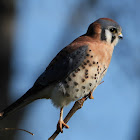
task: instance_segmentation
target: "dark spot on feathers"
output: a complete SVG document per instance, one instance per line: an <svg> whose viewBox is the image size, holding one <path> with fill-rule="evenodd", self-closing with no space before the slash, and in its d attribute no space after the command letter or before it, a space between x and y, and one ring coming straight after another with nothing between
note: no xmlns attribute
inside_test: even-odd
<svg viewBox="0 0 140 140"><path fill-rule="evenodd" d="M79 84L76 82L74 82L74 85L77 86Z"/></svg>
<svg viewBox="0 0 140 140"><path fill-rule="evenodd" d="M74 90L77 92L80 90L78 89Z"/></svg>
<svg viewBox="0 0 140 140"><path fill-rule="evenodd" d="M90 57L93 58L93 56Z"/></svg>
<svg viewBox="0 0 140 140"><path fill-rule="evenodd" d="M76 69L79 71L80 71L80 68Z"/></svg>
<svg viewBox="0 0 140 140"><path fill-rule="evenodd" d="M85 76L86 80L88 77L89 76Z"/></svg>
<svg viewBox="0 0 140 140"><path fill-rule="evenodd" d="M82 66L83 70L85 67L83 64Z"/></svg>
<svg viewBox="0 0 140 140"><path fill-rule="evenodd" d="M89 64L89 66L92 66L92 64Z"/></svg>
<svg viewBox="0 0 140 140"><path fill-rule="evenodd" d="M73 72L72 76L75 77L76 76Z"/></svg>
<svg viewBox="0 0 140 140"><path fill-rule="evenodd" d="M85 74L86 75L88 75L87 71Z"/></svg>
<svg viewBox="0 0 140 140"><path fill-rule="evenodd" d="M98 62L97 63L98 65Z"/></svg>
<svg viewBox="0 0 140 140"><path fill-rule="evenodd" d="M86 65L88 64L84 62L84 65Z"/></svg>
<svg viewBox="0 0 140 140"><path fill-rule="evenodd" d="M68 80L71 81L71 79L72 78L68 77Z"/></svg>
<svg viewBox="0 0 140 140"><path fill-rule="evenodd" d="M90 49L89 51L91 51Z"/></svg>
<svg viewBox="0 0 140 140"><path fill-rule="evenodd" d="M86 81L84 80L86 79L82 79L82 82Z"/></svg>
<svg viewBox="0 0 140 140"><path fill-rule="evenodd" d="M90 86L92 86L92 83L89 83Z"/></svg>
<svg viewBox="0 0 140 140"><path fill-rule="evenodd" d="M82 86L83 89L85 89L85 86Z"/></svg>
<svg viewBox="0 0 140 140"><path fill-rule="evenodd" d="M95 61L93 61L93 64L95 64Z"/></svg>
<svg viewBox="0 0 140 140"><path fill-rule="evenodd" d="M87 60L87 64L88 63L91 61Z"/></svg>
<svg viewBox="0 0 140 140"><path fill-rule="evenodd" d="M88 56L89 56L89 54L85 55Z"/></svg>
<svg viewBox="0 0 140 140"><path fill-rule="evenodd" d="M94 75L97 76L97 74Z"/></svg>

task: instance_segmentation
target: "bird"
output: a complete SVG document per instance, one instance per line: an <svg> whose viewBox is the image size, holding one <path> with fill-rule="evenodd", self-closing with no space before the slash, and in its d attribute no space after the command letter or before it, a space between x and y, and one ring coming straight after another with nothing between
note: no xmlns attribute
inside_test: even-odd
<svg viewBox="0 0 140 140"><path fill-rule="evenodd" d="M70 102L75 101L85 96L89 95L90 100L94 98L92 94L101 81L108 69L112 56L115 45L116 46L120 39L123 39L122 30L121 26L115 21L109 18L99 18L94 22L90 24L88 28L86 33L77 38L68 45L62 49L50 63L43 73L37 79L31 88L21 97L7 108L0 112L0 118L1 120L10 114L18 110L27 105L35 100L40 99L51 99L53 105L60 109L60 115L57 127L62 133L63 131L62 126L69 129L69 127L63 120L63 108L69 104Z"/></svg>

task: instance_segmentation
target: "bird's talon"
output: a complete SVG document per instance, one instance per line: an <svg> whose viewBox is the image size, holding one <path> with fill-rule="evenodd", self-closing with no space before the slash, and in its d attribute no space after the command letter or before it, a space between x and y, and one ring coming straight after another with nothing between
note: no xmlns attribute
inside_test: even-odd
<svg viewBox="0 0 140 140"><path fill-rule="evenodd" d="M68 129L70 127L65 123L63 121L63 126Z"/></svg>
<svg viewBox="0 0 140 140"><path fill-rule="evenodd" d="M59 130L62 134L63 132L63 126L68 129L70 127L65 123L63 122L65 121L60 121L60 119L57 125L57 130Z"/></svg>
<svg viewBox="0 0 140 140"><path fill-rule="evenodd" d="M90 92L89 95L89 99L94 99L93 94L92 96L92 92Z"/></svg>
<svg viewBox="0 0 140 140"><path fill-rule="evenodd" d="M89 99L93 99L95 98L91 95L90 94Z"/></svg>
<svg viewBox="0 0 140 140"><path fill-rule="evenodd" d="M57 130L61 132L62 133L63 133L62 124L60 120L57 125Z"/></svg>

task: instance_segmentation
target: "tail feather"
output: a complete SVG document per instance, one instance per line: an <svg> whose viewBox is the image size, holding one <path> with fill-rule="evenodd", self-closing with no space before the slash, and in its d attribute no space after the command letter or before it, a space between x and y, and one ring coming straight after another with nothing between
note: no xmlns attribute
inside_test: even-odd
<svg viewBox="0 0 140 140"><path fill-rule="evenodd" d="M33 95L36 95L36 91L37 92L34 88L34 87L30 89L29 89L24 95L15 102L2 111L0 113L0 120L4 118L8 115L20 109L30 103L36 99L36 96Z"/></svg>

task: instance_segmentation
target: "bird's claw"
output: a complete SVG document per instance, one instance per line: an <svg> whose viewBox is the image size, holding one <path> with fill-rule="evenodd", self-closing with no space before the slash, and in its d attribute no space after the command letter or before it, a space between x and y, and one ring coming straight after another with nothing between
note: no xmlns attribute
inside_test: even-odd
<svg viewBox="0 0 140 140"><path fill-rule="evenodd" d="M63 132L63 126L68 129L69 127L66 123L65 124L63 120L59 120L57 126L57 130L61 132L62 134Z"/></svg>
<svg viewBox="0 0 140 140"><path fill-rule="evenodd" d="M89 96L89 99L94 99L93 94L92 96L92 91L91 91L88 96Z"/></svg>

